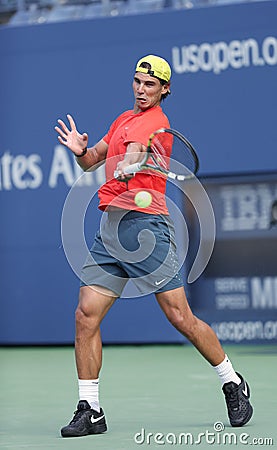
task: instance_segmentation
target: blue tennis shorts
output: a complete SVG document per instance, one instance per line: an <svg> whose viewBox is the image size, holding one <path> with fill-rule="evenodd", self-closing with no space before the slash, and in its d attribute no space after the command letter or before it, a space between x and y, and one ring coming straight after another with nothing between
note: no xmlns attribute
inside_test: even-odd
<svg viewBox="0 0 277 450"><path fill-rule="evenodd" d="M99 230L96 234L92 247L81 272L81 286L96 285L107 288L120 297L127 282L130 278L142 295L167 291L183 286L183 282L179 270L179 263L176 248L174 225L168 215L155 215L134 211L119 210L103 214Z"/></svg>

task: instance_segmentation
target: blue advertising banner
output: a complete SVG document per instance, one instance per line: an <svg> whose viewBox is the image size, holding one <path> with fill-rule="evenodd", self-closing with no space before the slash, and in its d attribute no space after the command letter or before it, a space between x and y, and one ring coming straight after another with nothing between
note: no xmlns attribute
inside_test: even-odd
<svg viewBox="0 0 277 450"><path fill-rule="evenodd" d="M192 301L194 312L210 324L214 329L222 342L233 343L277 343L277 271L276 264L277 242L277 226L270 225L272 203L277 197L277 178L275 174L247 176L211 178L202 180L213 206L217 226L217 230L214 251L204 274L191 287L190 294Z"/></svg>
<svg viewBox="0 0 277 450"><path fill-rule="evenodd" d="M87 174L78 181L81 171L68 151L58 143L54 127L58 118L65 119L67 112L73 115L81 132L88 131L90 146L103 136L116 116L133 105L132 80L135 64L139 57L150 53L159 54L168 59L172 67L172 94L163 105L173 127L184 133L193 143L199 152L201 176L277 171L276 149L277 131L275 124L277 97L276 85L277 68L276 1L141 15L47 24L38 26L1 26L0 32L1 81L0 86L0 204L1 208L0 237L1 299L0 344L71 343L74 338L74 311L77 301L79 282L65 255L61 232L61 219L67 197L73 187L77 193L75 205L72 209L72 218L76 217L87 190L91 190L91 200L85 212L83 227L88 248L99 225L101 215L97 208L97 189L104 181L103 169ZM167 322L152 297L138 300L120 300L103 323L103 342L179 342L185 340ZM180 202L179 193L169 186L168 196L177 207ZM81 263L83 255L76 246L76 252ZM173 213L175 223L178 228L178 214ZM78 241L72 234L72 247ZM139 39L134 30L142 30ZM271 276L265 269L262 274Z"/></svg>

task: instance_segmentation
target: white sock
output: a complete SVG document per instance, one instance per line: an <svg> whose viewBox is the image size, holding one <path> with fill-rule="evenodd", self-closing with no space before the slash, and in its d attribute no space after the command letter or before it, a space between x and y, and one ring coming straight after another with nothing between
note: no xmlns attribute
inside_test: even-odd
<svg viewBox="0 0 277 450"><path fill-rule="evenodd" d="M79 393L79 400L85 400L90 404L91 408L99 412L100 412L99 397L99 378L95 379L89 380L84 380L78 379Z"/></svg>
<svg viewBox="0 0 277 450"><path fill-rule="evenodd" d="M214 366L214 368L218 375L223 385L224 384L229 382L233 382L239 385L241 382L241 380L233 368L232 364L227 355L225 355L223 362L216 366Z"/></svg>

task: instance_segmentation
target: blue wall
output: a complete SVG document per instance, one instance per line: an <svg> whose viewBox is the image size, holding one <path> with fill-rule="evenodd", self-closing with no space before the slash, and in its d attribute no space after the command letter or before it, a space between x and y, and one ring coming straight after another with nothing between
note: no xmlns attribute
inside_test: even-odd
<svg viewBox="0 0 277 450"><path fill-rule="evenodd" d="M173 127L181 130L197 147L201 164L201 176L229 174L277 172L276 144L277 138L276 116L277 38L276 27L277 1L161 13L143 16L121 17L27 27L0 27L1 82L0 87L0 201L1 207L0 238L1 298L0 343L71 343L74 335L74 313L78 292L78 280L64 256L60 229L62 211L67 195L80 173L69 153L58 144L54 127L58 117L64 118L66 113L73 114L81 131L88 131L90 145L106 132L109 123L122 111L131 108L133 103L131 85L135 61L147 53L160 54L169 60L173 68L172 95L166 100L164 107ZM165 320L152 298L147 297L138 301L121 300L109 314L103 323L103 339L107 342L175 342L184 340ZM101 215L96 211L97 200L95 195L85 219L85 229L89 246ZM88 188L95 192L104 179L100 171L88 176L76 189L80 202ZM176 203L178 194L173 190L170 195Z"/></svg>

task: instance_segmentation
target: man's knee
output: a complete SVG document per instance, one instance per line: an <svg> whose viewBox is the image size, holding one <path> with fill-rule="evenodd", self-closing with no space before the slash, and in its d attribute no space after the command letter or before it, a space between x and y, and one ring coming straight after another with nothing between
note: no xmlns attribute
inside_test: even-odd
<svg viewBox="0 0 277 450"><path fill-rule="evenodd" d="M78 305L75 312L75 316L76 324L85 327L99 327L102 320L105 315L114 302L116 298L105 292L105 293L99 291L98 287L92 286L87 286L80 289Z"/></svg>
<svg viewBox="0 0 277 450"><path fill-rule="evenodd" d="M194 336L196 332L197 326L197 318L192 314L187 315L182 311L178 308L172 308L168 311L167 315L168 319L174 327L189 339L193 339Z"/></svg>
<svg viewBox="0 0 277 450"><path fill-rule="evenodd" d="M86 312L86 308L85 308L79 303L75 311L75 318L76 322L81 323L90 316L90 313L89 315L87 310Z"/></svg>
<svg viewBox="0 0 277 450"><path fill-rule="evenodd" d="M94 324L97 326L97 313L93 306L93 302L92 293L87 291L86 289L80 289L78 306L75 311L75 320L77 328L82 329L88 328L92 328Z"/></svg>
<svg viewBox="0 0 277 450"><path fill-rule="evenodd" d="M99 325L99 321L97 320L97 316L96 316L89 311L83 306L79 303L79 304L76 309L75 314L75 318L76 328L80 330L80 329L84 330L87 329L91 330L95 328Z"/></svg>

